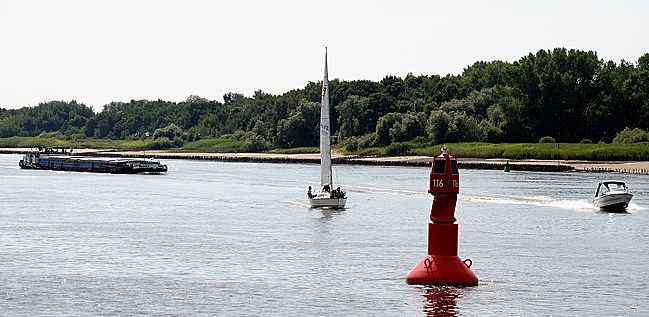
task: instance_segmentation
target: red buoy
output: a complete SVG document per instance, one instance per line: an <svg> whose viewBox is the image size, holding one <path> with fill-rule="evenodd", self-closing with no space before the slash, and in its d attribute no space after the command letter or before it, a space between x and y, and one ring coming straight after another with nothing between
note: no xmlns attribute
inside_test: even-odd
<svg viewBox="0 0 649 317"><path fill-rule="evenodd" d="M472 264L470 259L462 260L457 256L458 242L458 228L454 215L459 189L459 173L455 156L449 154L445 146L440 155L434 157L430 173L428 192L434 196L431 210L428 234L428 255L415 265L406 277L406 283L411 284L457 286L478 286L478 277L469 269Z"/></svg>

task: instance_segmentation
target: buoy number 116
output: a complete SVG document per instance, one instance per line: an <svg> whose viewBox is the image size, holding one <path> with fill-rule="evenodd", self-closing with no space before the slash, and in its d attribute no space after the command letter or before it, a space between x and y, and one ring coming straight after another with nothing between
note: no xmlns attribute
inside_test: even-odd
<svg viewBox="0 0 649 317"><path fill-rule="evenodd" d="M440 179L433 179L432 182L432 186L436 188L443 188L444 186L444 180ZM458 180L452 180L452 187L455 188L459 187L459 183ZM449 185L451 182L451 180L449 180Z"/></svg>

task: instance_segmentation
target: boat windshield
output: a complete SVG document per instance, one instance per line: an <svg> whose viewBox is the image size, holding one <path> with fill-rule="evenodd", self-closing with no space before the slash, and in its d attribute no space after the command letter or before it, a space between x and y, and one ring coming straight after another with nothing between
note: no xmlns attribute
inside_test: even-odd
<svg viewBox="0 0 649 317"><path fill-rule="evenodd" d="M616 182L614 183L606 183L605 185L609 191L615 191L617 192L622 191L626 191L626 186L624 183L620 183Z"/></svg>

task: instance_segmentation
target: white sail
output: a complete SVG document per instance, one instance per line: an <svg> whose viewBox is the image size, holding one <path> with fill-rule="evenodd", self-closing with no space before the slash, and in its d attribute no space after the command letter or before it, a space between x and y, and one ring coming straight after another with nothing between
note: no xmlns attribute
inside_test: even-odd
<svg viewBox="0 0 649 317"><path fill-rule="evenodd" d="M327 55L327 51L325 47L325 61L324 76L322 88L321 110L320 133L320 147L321 169L321 186L329 185L332 188L331 150L330 141L330 124L329 101L329 87L328 76Z"/></svg>

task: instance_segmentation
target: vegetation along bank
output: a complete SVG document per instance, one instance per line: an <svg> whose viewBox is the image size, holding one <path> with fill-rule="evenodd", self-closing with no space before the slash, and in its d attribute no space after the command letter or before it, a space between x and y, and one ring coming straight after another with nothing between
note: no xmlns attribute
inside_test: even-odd
<svg viewBox="0 0 649 317"><path fill-rule="evenodd" d="M437 152L440 144L454 144L453 151L463 157L607 160L648 160L649 122L649 53L640 56L637 61L604 61L595 52L556 48L531 53L514 62L480 61L469 66L459 75L415 75L411 73L402 78L390 75L379 81L361 80L346 81L334 79L331 83L332 130L336 149L344 154L363 155L430 155ZM0 147L60 146L78 148L155 149L196 152L267 152L312 151L318 144L318 125L321 84L310 82L304 88L292 90L280 95L272 95L259 90L249 97L236 93L224 94L222 102L193 96L182 102L155 100L135 100L106 104L100 113L77 101L51 101L18 109L0 109Z"/></svg>

